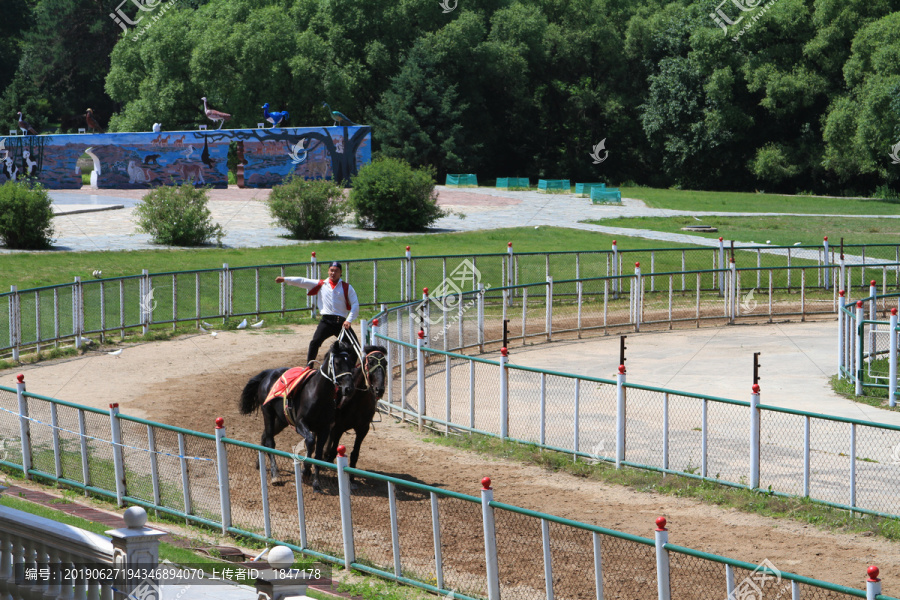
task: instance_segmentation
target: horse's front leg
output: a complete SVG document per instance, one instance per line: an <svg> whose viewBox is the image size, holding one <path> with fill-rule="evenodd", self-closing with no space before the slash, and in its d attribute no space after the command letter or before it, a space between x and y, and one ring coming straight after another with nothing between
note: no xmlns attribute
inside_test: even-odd
<svg viewBox="0 0 900 600"><path fill-rule="evenodd" d="M357 464L360 453L362 443L368 432L368 427L361 431L355 428L355 439L354 446L351 452L349 463L350 467L355 468ZM357 489L357 485L355 484L353 475L349 477L351 490Z"/></svg>
<svg viewBox="0 0 900 600"><path fill-rule="evenodd" d="M322 460L325 446L327 440L326 436L319 434L321 435L317 435L315 447L315 458L318 460ZM318 478L320 472L320 468L317 464L315 467L315 474L313 478L313 487L314 491L322 493Z"/></svg>

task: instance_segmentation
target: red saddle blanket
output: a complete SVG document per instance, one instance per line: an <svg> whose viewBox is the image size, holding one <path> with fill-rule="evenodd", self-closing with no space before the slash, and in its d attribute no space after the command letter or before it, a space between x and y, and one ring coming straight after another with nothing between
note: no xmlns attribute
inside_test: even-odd
<svg viewBox="0 0 900 600"><path fill-rule="evenodd" d="M274 398L285 398L299 386L303 384L316 370L308 367L294 367L285 372L271 388L264 402L264 405Z"/></svg>

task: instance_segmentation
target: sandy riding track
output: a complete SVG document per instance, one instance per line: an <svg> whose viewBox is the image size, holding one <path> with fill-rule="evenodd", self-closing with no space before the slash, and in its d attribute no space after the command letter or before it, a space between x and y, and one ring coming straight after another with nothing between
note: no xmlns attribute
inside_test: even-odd
<svg viewBox="0 0 900 600"><path fill-rule="evenodd" d="M773 520L673 497L638 492L426 443L419 434L385 418L365 440L359 467L477 496L481 477L490 474L498 501L651 538L655 519L662 514L668 518L672 543L755 563L767 559L781 569L860 589L868 563L880 566L886 595L900 594L900 545L871 537L828 533L794 522ZM222 332L218 337L190 336L127 348L118 359L101 353L24 368L29 391L104 408L111 402L120 402L122 412L207 433L213 432L215 417L224 416L228 437L258 443L263 428L260 415L241 416L237 408L238 395L248 379L262 369L297 363L313 330L309 327L293 327L294 333ZM463 590L484 577L479 506L455 500L441 500L442 538L445 556L453 559L446 586ZM503 589L522 591L509 597L533 597L543 578L538 555L532 551L541 534L532 521L506 513L498 519L499 545L503 555L522 556L518 564L500 562ZM385 485L366 479L352 497L358 553L384 567L391 565ZM398 495L401 540L405 567L426 576L434 569L405 556L431 556L430 514L426 497L401 491ZM262 524L256 453L248 450L229 455L234 519ZM589 597L578 581L590 579L590 536L575 538L556 537L553 542L567 559L555 565L558 597L575 598ZM340 553L339 517L333 477L323 477L326 493L313 495L306 486L309 538ZM269 488L274 535L297 539L297 524L284 516L297 514L291 463L280 463L287 485ZM650 569L645 586L630 576L629 584L607 589L607 596L626 598L655 597L654 573ZM688 592L690 569L673 568L673 577L683 577L680 597L725 597L723 577L712 594L709 586ZM611 564L627 560L635 564L651 564L640 557L652 549L608 547L603 549ZM290 451L300 437L286 430L277 439L277 449ZM744 356L738 340L732 349L722 343L716 351ZM0 384L12 387L15 371L0 372ZM677 335L709 338L709 328ZM417 553L403 551L416 545L424 547Z"/></svg>

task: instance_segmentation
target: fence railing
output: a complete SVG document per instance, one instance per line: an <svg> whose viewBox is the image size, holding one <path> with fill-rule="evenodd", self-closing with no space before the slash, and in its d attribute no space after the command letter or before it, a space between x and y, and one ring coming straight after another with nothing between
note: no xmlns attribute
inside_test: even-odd
<svg viewBox="0 0 900 600"><path fill-rule="evenodd" d="M219 269L140 274L108 279L84 280L77 276L72 283L20 290L13 285L10 292L0 294L0 306L6 305L8 318L0 321L0 353L10 353L15 361L21 352L72 342L79 348L85 335L123 335L131 329L146 332L153 327L200 322L204 320L269 314L312 313L315 307L305 295L289 293L284 284L274 284L275 276L299 274L318 279L326 274L314 254L310 262L233 268L226 264ZM354 285L362 307L375 308L415 300L421 287L437 288L463 263L471 265L487 288L546 281L611 277L611 292L617 295L616 278L625 274L629 264L642 263L649 293L664 285L677 292L691 291L696 282L702 291L725 293L725 274L731 267L731 251L720 241L719 248L620 249L614 243L611 250L538 253L514 253L509 245L507 253L471 255L413 257L410 251L403 257L344 260L343 278ZM861 284L878 275L887 285L889 274L900 286L900 245L845 246L846 260L839 258L834 248L753 246L741 245L733 252L738 267L755 266L756 276L742 282L742 289L760 289L768 285L770 294L817 288L828 292L833 286L832 268L844 262L848 265L847 286L858 276ZM765 281L765 268L786 267L784 271L773 271ZM698 279L696 272L716 272ZM808 281L798 282L801 273L806 273ZM473 279L469 288L460 291L476 290Z"/></svg>
<svg viewBox="0 0 900 600"><path fill-rule="evenodd" d="M520 340L549 341L562 337L581 337L616 326L636 329L654 323L669 326L678 319L732 322L742 318L834 313L841 304L836 285L830 290L806 287L812 267L727 270L723 272L724 296L697 287L682 305L672 300L678 295L670 284L648 293L643 275L523 285L461 294L452 310L446 310L447 298L430 298L389 309L378 315L370 334L387 345L393 375L383 409L422 425L427 424L442 430L470 431L541 446L587 458L670 473L676 473L745 488L767 490L774 494L801 497L853 511L900 517L900 501L889 492L890 482L900 477L900 426L836 417L760 404L760 392L748 394L748 401L627 383L624 369L612 380L520 366L510 362ZM757 296L765 309L755 312L739 300L742 279L773 279L794 270L798 287L794 295L765 290ZM465 355L504 345L499 361ZM852 271L832 268L833 281L842 281ZM696 272L697 281L720 272ZM509 320L504 341L504 321Z"/></svg>
<svg viewBox="0 0 900 600"><path fill-rule="evenodd" d="M885 392L890 407L896 406L898 395L898 345L900 345L897 306L900 302L900 293L878 294L877 282L873 280L870 285L869 296L854 302L842 297L842 305L838 315L838 377L852 382L857 396L867 392L876 394ZM878 320L879 315L888 316L888 320ZM900 449L898 449L898 460L900 460Z"/></svg>
<svg viewBox="0 0 900 600"><path fill-rule="evenodd" d="M867 592L782 571L768 561L756 565L671 544L664 519L657 519L654 538L646 538L497 502L489 478L482 480L478 497L350 467L342 446L335 465L227 438L223 420L217 420L215 436L123 415L113 405L108 412L27 393L21 380L16 390L0 387L0 435L5 441L2 465L21 470L30 478L55 482L186 519L190 522L270 543L279 543L303 554L456 598L470 600L625 597L638 599L707 598L724 593L737 599L753 588L796 600L813 597L897 599L882 595L877 570L870 571ZM305 462L320 467L321 493L307 493L300 477ZM264 467L270 455L275 459L287 484L273 485Z"/></svg>

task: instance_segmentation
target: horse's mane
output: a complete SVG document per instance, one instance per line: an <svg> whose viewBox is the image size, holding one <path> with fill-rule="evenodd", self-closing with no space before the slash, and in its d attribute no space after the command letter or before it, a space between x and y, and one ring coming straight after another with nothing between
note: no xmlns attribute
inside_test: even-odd
<svg viewBox="0 0 900 600"><path fill-rule="evenodd" d="M372 345L366 345L363 349L363 353L366 354L377 351L387 355L388 352L386 348L382 346Z"/></svg>

